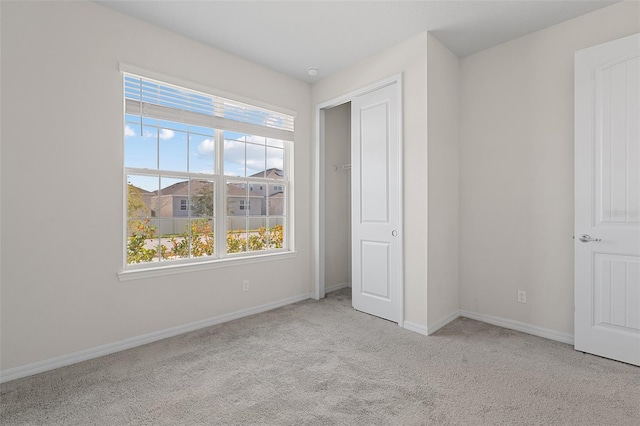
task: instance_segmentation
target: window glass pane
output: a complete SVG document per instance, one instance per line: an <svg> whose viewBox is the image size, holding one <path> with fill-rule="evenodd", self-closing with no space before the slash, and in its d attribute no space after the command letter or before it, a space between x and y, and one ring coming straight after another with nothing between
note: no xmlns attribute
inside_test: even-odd
<svg viewBox="0 0 640 426"><path fill-rule="evenodd" d="M160 241L162 245L160 249L164 254L163 258L168 260L170 259L189 258L190 242L191 234L190 233L189 218L177 218L175 219L161 219L159 232L160 236Z"/></svg>
<svg viewBox="0 0 640 426"><path fill-rule="evenodd" d="M197 257L210 256L214 255L214 222L212 218L201 218L197 219L192 219L190 224L191 228L191 257Z"/></svg>
<svg viewBox="0 0 640 426"><path fill-rule="evenodd" d="M244 142L246 141L246 137L247 135L241 133L230 131L224 131L224 137L225 139L239 141Z"/></svg>
<svg viewBox="0 0 640 426"><path fill-rule="evenodd" d="M191 133L189 136L189 172L213 174L215 171L215 146L214 137L195 134Z"/></svg>
<svg viewBox="0 0 640 426"><path fill-rule="evenodd" d="M159 182L157 177L134 175L127 175L127 217L134 218L147 218L155 216L154 207L157 203L157 194Z"/></svg>
<svg viewBox="0 0 640 426"><path fill-rule="evenodd" d="M191 188L190 201L189 203L192 217L211 217L215 216L215 210L214 206L215 200L215 188L214 181L191 179Z"/></svg>
<svg viewBox="0 0 640 426"><path fill-rule="evenodd" d="M247 214L253 216L266 215L266 200L267 186L265 183L257 182L250 182L248 194L249 202L250 207Z"/></svg>
<svg viewBox="0 0 640 426"><path fill-rule="evenodd" d="M227 217L226 229L227 229L226 245L227 253L231 254L234 253L244 252L247 250L246 243L247 245L246 217Z"/></svg>
<svg viewBox="0 0 640 426"><path fill-rule="evenodd" d="M127 221L127 264L152 262L158 260L158 221L154 219L144 219L140 220L131 220Z"/></svg>
<svg viewBox="0 0 640 426"><path fill-rule="evenodd" d="M267 160L266 165L268 172L266 177L273 179L284 179L284 149L269 147L267 147Z"/></svg>
<svg viewBox="0 0 640 426"><path fill-rule="evenodd" d="M285 212L284 206L285 200L285 189L284 185L278 184L269 184L268 189L269 187L268 206L268 210L267 214L270 216L284 216Z"/></svg>
<svg viewBox="0 0 640 426"><path fill-rule="evenodd" d="M284 248L284 227L285 219L281 217L269 217L267 221L268 230L269 246L270 249Z"/></svg>
<svg viewBox="0 0 640 426"><path fill-rule="evenodd" d="M265 165L265 147L259 145L247 144L246 151L246 175L252 177L264 177Z"/></svg>
<svg viewBox="0 0 640 426"><path fill-rule="evenodd" d="M246 176L245 169L245 148L246 144L242 142L231 140L225 138L224 143L224 174L228 176L239 176L243 177Z"/></svg>
<svg viewBox="0 0 640 426"><path fill-rule="evenodd" d="M187 172L187 133L164 128L158 128L159 148L159 168L162 170L178 171Z"/></svg>
<svg viewBox="0 0 640 426"><path fill-rule="evenodd" d="M139 115L131 114L126 114L125 116L125 120L127 124L137 125L138 131L139 134L140 132L140 126L141 118Z"/></svg>
<svg viewBox="0 0 640 426"><path fill-rule="evenodd" d="M227 203L226 214L229 216L245 216L248 214L248 210L250 206L247 197L247 187L246 183L232 182L228 182L226 190Z"/></svg>
<svg viewBox="0 0 640 426"><path fill-rule="evenodd" d="M158 127L158 120L153 118L147 117L142 117L142 121L143 125L148 126Z"/></svg>
<svg viewBox="0 0 640 426"><path fill-rule="evenodd" d="M163 176L160 180L161 187L157 206L158 216L166 218L185 217L189 217L188 210L184 211L180 209L181 201L188 199L189 181L182 178L167 177Z"/></svg>
<svg viewBox="0 0 640 426"><path fill-rule="evenodd" d="M157 149L158 145L157 132L157 128L146 126L143 127L143 133L141 136L139 126L134 126L126 123L124 130L125 136L125 167L130 167L152 169L157 169L158 161Z"/></svg>
<svg viewBox="0 0 640 426"><path fill-rule="evenodd" d="M266 228L266 218L262 217L253 217L249 219L248 234L248 251L256 251L267 250L269 243L268 238L268 234Z"/></svg>
<svg viewBox="0 0 640 426"><path fill-rule="evenodd" d="M168 239L175 236L179 236L182 234L188 234L189 230L189 218L161 218L159 221L159 225L158 232L161 239L161 243L166 244L168 243Z"/></svg>

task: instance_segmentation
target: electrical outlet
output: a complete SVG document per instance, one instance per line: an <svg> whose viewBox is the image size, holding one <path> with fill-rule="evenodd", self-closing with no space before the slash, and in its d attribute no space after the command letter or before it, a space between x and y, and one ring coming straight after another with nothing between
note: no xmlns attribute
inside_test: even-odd
<svg viewBox="0 0 640 426"><path fill-rule="evenodd" d="M517 296L517 301L520 303L526 303L526 291L520 290L519 289Z"/></svg>
<svg viewBox="0 0 640 426"><path fill-rule="evenodd" d="M244 280L243 283L243 291L248 291L249 289L249 280Z"/></svg>

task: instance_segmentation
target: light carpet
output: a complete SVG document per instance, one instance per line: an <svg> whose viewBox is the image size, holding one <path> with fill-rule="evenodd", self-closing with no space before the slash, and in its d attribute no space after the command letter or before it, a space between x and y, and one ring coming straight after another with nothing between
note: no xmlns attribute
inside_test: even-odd
<svg viewBox="0 0 640 426"><path fill-rule="evenodd" d="M640 368L577 352L568 345L466 319L459 318L429 338L399 328L396 324L352 310L349 289L334 292L322 301L305 301L254 316L192 332L108 356L3 384L0 388L0 422L7 425L317 425L640 425Z"/></svg>

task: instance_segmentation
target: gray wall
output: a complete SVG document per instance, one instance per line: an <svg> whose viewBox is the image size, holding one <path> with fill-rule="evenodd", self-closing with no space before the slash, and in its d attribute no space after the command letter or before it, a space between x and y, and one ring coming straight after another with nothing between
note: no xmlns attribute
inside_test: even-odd
<svg viewBox="0 0 640 426"><path fill-rule="evenodd" d="M573 337L574 295L574 259L572 238L574 231L574 51L640 32L640 3L622 2L464 58L460 62L460 280L460 309L541 327L561 333L567 340ZM527 290L527 304L516 303L518 289Z"/></svg>
<svg viewBox="0 0 640 426"><path fill-rule="evenodd" d="M121 14L93 2L0 2L2 53L1 72L2 172L2 240L0 315L2 341L0 358L4 370L259 306L308 296L312 290L311 225L311 201L310 88L308 84ZM296 255L248 265L186 272L176 275L120 281L117 274L124 266L123 104L121 62L202 86L296 112L295 150L296 220ZM77 200L82 206L101 206L89 215L70 214L68 209L48 209L63 200ZM42 243L56 246L54 252L38 250ZM251 291L242 291L242 280L251 280ZM45 210L48 224L33 226L41 221Z"/></svg>

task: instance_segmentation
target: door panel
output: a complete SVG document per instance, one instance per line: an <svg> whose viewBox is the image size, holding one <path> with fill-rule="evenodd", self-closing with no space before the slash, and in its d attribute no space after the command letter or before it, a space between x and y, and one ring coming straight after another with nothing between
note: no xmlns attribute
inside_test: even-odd
<svg viewBox="0 0 640 426"><path fill-rule="evenodd" d="M400 190L400 123L399 96L396 83L355 98L352 102L351 176L352 182L352 299L355 309L396 322L400 321L402 287L402 254L400 240L401 195Z"/></svg>
<svg viewBox="0 0 640 426"><path fill-rule="evenodd" d="M361 223L373 222L388 223L389 219L389 190L388 186L389 164L389 135L388 131L389 125L389 102L383 102L366 106L360 109L360 124L361 140L367 142L360 145L360 155L357 162L360 167L361 184L360 201Z"/></svg>
<svg viewBox="0 0 640 426"><path fill-rule="evenodd" d="M640 222L640 216L637 212L640 207L640 139L638 132L637 118L640 114L639 99L640 88L638 82L640 74L638 66L640 58L635 57L611 65L607 65L597 68L594 73L595 83L594 111L596 115L594 126L594 152L596 173L594 198L595 216L599 225L619 223Z"/></svg>
<svg viewBox="0 0 640 426"><path fill-rule="evenodd" d="M640 36L636 35L576 52L575 147L576 162L575 169L575 349L634 364L640 364Z"/></svg>
<svg viewBox="0 0 640 426"><path fill-rule="evenodd" d="M390 279L389 275L390 265L390 259L389 244L384 242L368 241L361 241L361 260L362 294L369 296L390 300L391 293L390 290Z"/></svg>
<svg viewBox="0 0 640 426"><path fill-rule="evenodd" d="M594 326L606 327L611 326L618 330L627 328L629 332L640 332L640 297L640 261L639 257L605 254L595 254L595 260L594 299L595 317Z"/></svg>

